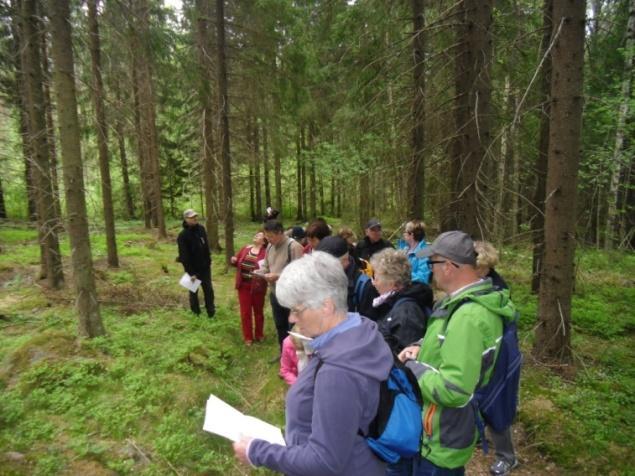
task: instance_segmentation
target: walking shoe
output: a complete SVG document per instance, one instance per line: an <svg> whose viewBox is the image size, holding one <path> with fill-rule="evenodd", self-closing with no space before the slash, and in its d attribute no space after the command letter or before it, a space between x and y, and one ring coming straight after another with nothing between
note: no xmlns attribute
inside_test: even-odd
<svg viewBox="0 0 635 476"><path fill-rule="evenodd" d="M515 458L511 463L505 460L501 459L496 460L490 468L490 473L494 476L506 476L510 474L512 470L518 466L518 460Z"/></svg>

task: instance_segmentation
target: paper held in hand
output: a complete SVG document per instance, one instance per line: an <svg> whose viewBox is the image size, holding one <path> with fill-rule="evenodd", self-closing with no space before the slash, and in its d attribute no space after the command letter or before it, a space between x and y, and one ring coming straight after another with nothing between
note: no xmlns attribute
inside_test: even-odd
<svg viewBox="0 0 635 476"><path fill-rule="evenodd" d="M285 442L281 430L277 427L254 417L245 415L227 403L212 394L208 398L203 429L206 431L220 435L233 441L237 441L243 436L264 440L268 442L285 446Z"/></svg>
<svg viewBox="0 0 635 476"><path fill-rule="evenodd" d="M196 279L193 281L191 280L191 276L187 273L184 273L179 282L180 285L192 292L196 292L201 283L200 279Z"/></svg>

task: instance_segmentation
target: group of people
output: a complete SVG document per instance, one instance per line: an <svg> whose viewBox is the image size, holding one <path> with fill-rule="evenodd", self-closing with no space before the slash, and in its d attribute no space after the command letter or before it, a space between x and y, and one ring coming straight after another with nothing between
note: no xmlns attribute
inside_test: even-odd
<svg viewBox="0 0 635 476"><path fill-rule="evenodd" d="M462 475L478 440L473 396L477 388L487 383L494 367L505 320L513 319L515 312L506 283L493 269L499 259L495 249L487 242L475 242L461 230L442 233L428 246L422 221L408 221L396 248L382 236L382 222L373 218L366 223L365 236L357 243L351 230L343 227L336 235L322 218L313 221L304 229L296 226L286 231L277 216L268 217L250 245L243 247L231 260L237 268L236 287L239 298L243 340L247 346L263 339L265 295L268 287L279 348L280 375L290 386L286 400L286 447L247 437L233 444L237 459L249 465L266 467L289 475L382 475ZM380 382L386 380L396 356L404 363L412 362L423 399L422 451L418 457L406 458L388 466L371 451L364 438L377 410ZM509 430L490 433L498 456L490 472L495 475L506 475L517 465ZM187 259L197 253L180 251L201 234L192 229L192 209L185 212L184 232L179 235L179 254L185 270L202 280L207 276ZM208 314L213 315L213 291L211 307L207 305L208 292L203 287ZM443 296L434 301L432 282Z"/></svg>

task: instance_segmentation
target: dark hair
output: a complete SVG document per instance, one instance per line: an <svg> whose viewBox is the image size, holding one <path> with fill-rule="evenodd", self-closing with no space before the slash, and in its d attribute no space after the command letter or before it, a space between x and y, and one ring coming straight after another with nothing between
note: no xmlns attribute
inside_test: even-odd
<svg viewBox="0 0 635 476"><path fill-rule="evenodd" d="M306 236L309 238L316 238L321 240L327 236L331 236L331 230L326 222L323 218L317 218L309 224L306 230Z"/></svg>
<svg viewBox="0 0 635 476"><path fill-rule="evenodd" d="M265 230L264 229L260 229L258 230L257 230L256 234L261 233L264 235ZM267 236L263 236L264 244L266 246L268 245L268 241L266 237Z"/></svg>
<svg viewBox="0 0 635 476"><path fill-rule="evenodd" d="M275 220L279 217L280 211L276 209L271 207L267 207L265 214L262 221L266 222L270 220Z"/></svg>
<svg viewBox="0 0 635 476"><path fill-rule="evenodd" d="M415 241L420 242L425 239L425 225L422 221L418 220L413 220L408 222L405 227L405 231L412 234Z"/></svg>
<svg viewBox="0 0 635 476"><path fill-rule="evenodd" d="M284 229L282 223L278 220L273 219L271 220L267 220L264 224L263 228L265 232L269 232L282 233Z"/></svg>

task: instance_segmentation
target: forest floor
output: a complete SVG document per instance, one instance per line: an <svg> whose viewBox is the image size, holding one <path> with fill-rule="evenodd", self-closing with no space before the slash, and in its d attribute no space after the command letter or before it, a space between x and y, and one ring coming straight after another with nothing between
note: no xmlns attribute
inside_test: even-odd
<svg viewBox="0 0 635 476"><path fill-rule="evenodd" d="M78 339L68 243L64 236L62 246L67 284L61 291L51 291L37 277L39 260L35 229L23 223L0 223L0 475L206 474L211 475L271 474L264 470L250 470L235 463L229 442L202 431L205 401L212 392L245 412L282 426L286 385L277 377L277 366L267 363L276 352L275 331L267 308L265 343L244 348L240 335L237 299L233 287L233 269L227 273L215 263L213 280L218 310L215 320L195 317L187 309L187 295L176 283L183 272L176 258L175 238L180 226L174 222L169 240L159 241L137 223L118 223L118 244L121 268L108 270L105 260L105 240L101 230L90 230L102 316L108 335L93 339ZM574 366L554 368L536 363L530 356L536 312L536 297L529 292L531 256L528 246L505 248L499 270L512 287L512 296L521 311L521 341L526 355L521 386L520 414L513 433L521 465L513 474L633 474L635 409L635 285L635 255L579 249L573 315ZM468 467L468 475L486 475L494 456L477 453ZM257 225L241 222L236 237L237 247L249 242ZM213 262L222 263L220 254Z"/></svg>

